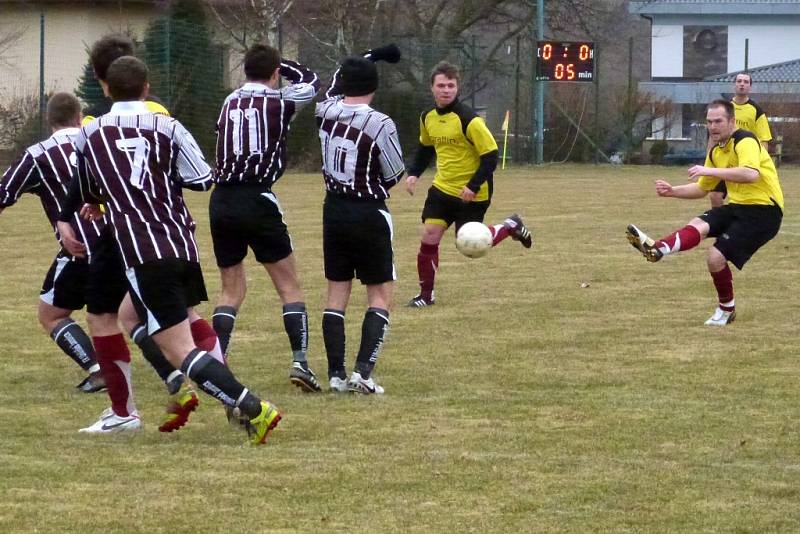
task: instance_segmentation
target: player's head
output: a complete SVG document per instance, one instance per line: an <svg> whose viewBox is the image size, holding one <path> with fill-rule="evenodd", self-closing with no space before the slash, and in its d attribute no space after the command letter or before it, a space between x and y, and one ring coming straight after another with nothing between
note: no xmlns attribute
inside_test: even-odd
<svg viewBox="0 0 800 534"><path fill-rule="evenodd" d="M51 96L47 103L46 115L48 124L54 131L59 129L71 127L79 127L81 123L81 105L78 99L70 93L60 92Z"/></svg>
<svg viewBox="0 0 800 534"><path fill-rule="evenodd" d="M105 81L107 78L107 72L110 65L118 58L124 56L132 56L134 52L134 43L130 38L124 35L116 34L111 34L103 37L94 43L90 50L90 61L96 77L99 81Z"/></svg>
<svg viewBox="0 0 800 534"><path fill-rule="evenodd" d="M734 104L727 100L719 99L711 102L707 108L707 125L710 139L716 143L726 142L730 136L736 129Z"/></svg>
<svg viewBox="0 0 800 534"><path fill-rule="evenodd" d="M112 62L107 71L107 79L109 95L114 102L143 100L147 95L149 90L148 75L148 71L146 65L140 60L132 56L123 56Z"/></svg>
<svg viewBox="0 0 800 534"><path fill-rule="evenodd" d="M752 78L750 74L745 72L743 72L736 75L734 82L734 88L736 96L748 96L750 92L752 85Z"/></svg>
<svg viewBox="0 0 800 534"><path fill-rule="evenodd" d="M338 77L338 85L341 89L343 95L347 97L357 97L370 95L375 93L377 89L379 80L377 68L374 63L360 56L352 56L344 59L340 65Z"/></svg>
<svg viewBox="0 0 800 534"><path fill-rule="evenodd" d="M246 78L250 81L266 81L277 82L281 59L279 51L273 47L262 44L257 44L248 49L245 54L243 66Z"/></svg>
<svg viewBox="0 0 800 534"><path fill-rule="evenodd" d="M444 107L452 103L455 99L458 93L458 89L460 74L458 67L445 61L440 61L433 69L430 77L431 89L435 102L438 107Z"/></svg>

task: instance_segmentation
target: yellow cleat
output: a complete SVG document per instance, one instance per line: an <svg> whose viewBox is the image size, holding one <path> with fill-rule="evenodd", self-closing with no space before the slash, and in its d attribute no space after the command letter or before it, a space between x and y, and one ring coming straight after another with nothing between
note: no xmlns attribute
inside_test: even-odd
<svg viewBox="0 0 800 534"><path fill-rule="evenodd" d="M275 406L267 401L261 401L261 406L262 410L258 416L248 421L245 425L249 436L249 440L252 445L259 445L265 443L268 435L277 425L282 418L282 415Z"/></svg>
<svg viewBox="0 0 800 534"><path fill-rule="evenodd" d="M170 396L167 406L165 418L158 428L160 432L168 433L179 429L185 425L188 420L191 413L197 408L199 401L197 394L185 381L181 386L177 393Z"/></svg>

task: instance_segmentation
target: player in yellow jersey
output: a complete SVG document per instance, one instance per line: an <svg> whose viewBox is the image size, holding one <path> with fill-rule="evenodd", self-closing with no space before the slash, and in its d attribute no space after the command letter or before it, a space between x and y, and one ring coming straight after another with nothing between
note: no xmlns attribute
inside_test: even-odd
<svg viewBox="0 0 800 534"><path fill-rule="evenodd" d="M732 100L734 106L736 127L754 133L766 153L768 150L768 145L772 138L767 116L761 107L748 97L752 88L752 78L750 74L744 72L736 75L734 83L734 96ZM709 194L712 207L722 206L727 193L725 181L721 181L717 188Z"/></svg>
<svg viewBox="0 0 800 534"><path fill-rule="evenodd" d="M434 282L439 263L438 248L444 233L455 222L456 232L464 223L474 221L482 222L491 201L494 171L498 161L498 149L494 138L483 120L470 108L458 100L459 71L455 66L446 62L441 62L433 69L430 80L435 106L421 114L419 146L413 163L408 169L409 175L406 179L406 190L413 195L418 176L426 169L435 154L437 170L422 212L423 231L417 262L421 292L408 303L408 307L424 307L434 304ZM487 225L493 234L493 247L509 235L527 248L532 247L532 235L517 214L507 218L502 224Z"/></svg>
<svg viewBox="0 0 800 534"><path fill-rule="evenodd" d="M714 146L706 158L705 165L695 165L688 170L690 180L697 179L696 183L674 186L662 180L655 180L656 191L659 196L692 199L701 198L711 191L723 180L728 185L729 203L712 209L693 219L681 229L655 242L634 225L628 225L627 236L630 243L643 254L648 261L656 262L666 255L696 247L705 237L716 237L716 242L708 250L707 265L718 294L719 305L705 325L722 326L732 322L736 317L732 278L728 262L741 269L754 253L778 233L783 216L784 200L778 176L772 160L753 133L737 128L733 104L725 100L715 100L707 108L707 126Z"/></svg>

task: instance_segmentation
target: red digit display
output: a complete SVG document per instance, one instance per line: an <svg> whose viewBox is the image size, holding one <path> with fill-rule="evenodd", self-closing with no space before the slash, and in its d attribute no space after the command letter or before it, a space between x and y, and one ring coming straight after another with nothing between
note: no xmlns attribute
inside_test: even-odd
<svg viewBox="0 0 800 534"><path fill-rule="evenodd" d="M590 42L574 42L540 41L537 44L536 69L536 81L568 82L593 82L595 78L594 71L594 44Z"/></svg>

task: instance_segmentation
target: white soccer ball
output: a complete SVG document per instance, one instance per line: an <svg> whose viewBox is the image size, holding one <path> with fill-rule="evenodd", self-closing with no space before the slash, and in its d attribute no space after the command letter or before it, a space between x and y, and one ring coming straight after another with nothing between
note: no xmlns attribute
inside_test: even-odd
<svg viewBox="0 0 800 534"><path fill-rule="evenodd" d="M493 238L490 229L485 225L479 222L468 222L461 226L456 237L456 248L464 255L471 258L477 258L485 256L492 247Z"/></svg>

